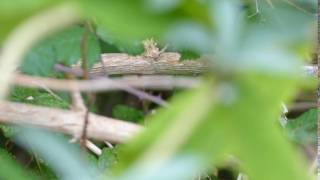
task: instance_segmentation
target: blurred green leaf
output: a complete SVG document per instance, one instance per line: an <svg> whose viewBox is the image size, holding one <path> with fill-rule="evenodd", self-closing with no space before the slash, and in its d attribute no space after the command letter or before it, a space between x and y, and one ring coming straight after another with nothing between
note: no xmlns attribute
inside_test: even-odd
<svg viewBox="0 0 320 180"><path fill-rule="evenodd" d="M308 180L305 164L286 139L278 124L281 103L291 99L298 87L297 72L302 58L299 53L303 54L311 52L312 27L315 22L315 2L298 0L282 1L258 1L260 13L253 20L242 15L252 11L255 4L250 0L249 8L243 8L239 0L212 1L182 0L169 1L149 0L97 0L87 1L72 1L79 6L84 16L92 18L98 27L97 33L100 39L110 44L118 50L135 54L141 52L141 40L152 37L161 40L162 35L166 35L173 45L178 49L201 53L213 53L216 80L214 86L208 78L197 88L182 93L173 98L171 106L158 110L156 114L149 117L150 126L121 150L119 158L120 162L116 164L115 171L121 179L186 179L215 165L223 165L228 155L232 155L239 163L241 172L248 174L250 179L267 180ZM70 65L80 59L80 42L83 32L83 28L76 26L43 40L28 53L21 67L23 72L36 75L56 75L52 68L55 63ZM91 179L95 178L95 166L89 166L79 158L78 152L69 151L69 145L54 138L47 134L34 131L26 131L18 134L18 142L30 149L34 149L55 171L59 177ZM37 9L45 7L48 2L36 0L18 0L20 6L15 7L15 1L0 1L0 16L7 13L12 14L12 22L6 17L0 17L0 23L5 22L5 27L0 30L0 40L8 30L23 19L22 13L31 14ZM287 125L293 139L305 142L315 140L315 110L311 110ZM9 99L15 101L55 107L67 107L67 104L58 101L49 94L34 90L22 89L14 89ZM136 121L144 117L140 111L126 106L116 106L113 110L113 117ZM114 157L112 152L104 149L98 161L91 155L91 160L98 164L99 169L108 170L113 167ZM88 42L88 58L91 64L99 58L100 46L92 33ZM4 125L3 131L9 135L16 134ZM311 10L311 14L302 9Z"/></svg>
<svg viewBox="0 0 320 180"><path fill-rule="evenodd" d="M217 101L215 106L209 103L213 91L208 88L203 87L188 93L179 95L180 97L173 100L169 109L162 110L149 121L153 122L147 130L135 139L131 144L127 145L125 150L120 155L120 162L118 168L124 170L130 170L130 164L133 169L138 168L142 165L149 167L163 167L156 162L169 162L166 158L180 154L188 154L193 155L205 165L212 163L216 165L221 165L226 154L231 154L239 158L241 166L251 179L268 180L275 180L290 179L295 180L308 179L305 166L299 155L293 151L292 147L289 142L285 139L277 123L279 115L281 102L294 94L293 90L296 85L296 81L290 77L265 75L253 73L248 74L236 77L230 83L216 84ZM176 132L171 131L174 127Z"/></svg>
<svg viewBox="0 0 320 180"><path fill-rule="evenodd" d="M144 115L143 112L135 108L125 105L116 105L112 110L112 116L117 119L125 120L135 122L137 122L143 119Z"/></svg>
<svg viewBox="0 0 320 180"><path fill-rule="evenodd" d="M0 172L0 177L1 179L5 179L24 180L34 179L36 177L34 177L19 165L17 164L15 159L13 159L11 154L10 154L5 150L1 148L0 149L0 167L1 165Z"/></svg>
<svg viewBox="0 0 320 180"><path fill-rule="evenodd" d="M18 0L14 1L6 0L1 0L0 5L0 14L7 15L16 15L23 14L35 11L36 10L44 8L57 3L61 0L54 1L48 0Z"/></svg>
<svg viewBox="0 0 320 180"><path fill-rule="evenodd" d="M71 65L77 63L81 59L80 46L81 39L84 33L84 28L77 26L75 26L51 36L44 40L39 43L27 53L20 67L21 71L25 73L35 75L48 76L58 74L52 70L55 63L60 63L66 65ZM90 66L100 59L100 48L99 43L95 36L91 32L87 41L87 59Z"/></svg>
<svg viewBox="0 0 320 180"><path fill-rule="evenodd" d="M119 180L130 180L134 179L143 180L180 180L191 180L198 179L202 175L198 172L203 168L202 163L195 157L191 155L190 156L186 155L178 155L174 157L167 162L162 164L158 166L153 166L156 165L152 162L147 163L147 165L141 167L137 166L123 173Z"/></svg>
<svg viewBox="0 0 320 180"><path fill-rule="evenodd" d="M15 1L7 0L1 0L0 3L0 26L1 24L0 33L0 45L2 42L10 32L11 30L25 19L42 10L58 3L62 1L60 0L53 1L49 0L19 0Z"/></svg>
<svg viewBox="0 0 320 180"><path fill-rule="evenodd" d="M135 45L147 38L152 38L160 40L167 31L169 27L180 21L191 20L199 20L200 23L208 25L210 23L208 19L207 3L191 0L193 1L183 1L179 0L171 1L145 0L99 0L85 1L80 1L80 6L84 15L88 17L93 17L100 28L100 35L106 42L118 45L124 49L128 48L131 45ZM135 51L139 50L137 47Z"/></svg>
<svg viewBox="0 0 320 180"><path fill-rule="evenodd" d="M181 22L177 23L169 29L164 38L166 42L167 42L172 46L174 47L174 50L190 50L194 51L198 53L209 53L213 50L212 49L213 38L209 31L202 25L198 23L190 22Z"/></svg>
<svg viewBox="0 0 320 180"><path fill-rule="evenodd" d="M96 18L98 25L100 25L113 37L115 37L121 41L125 41L140 40L147 38L154 37L159 37L165 30L175 18L166 14L158 15L154 13L146 8L143 1L135 0L99 0L85 1L81 1L81 6L85 14Z"/></svg>
<svg viewBox="0 0 320 180"><path fill-rule="evenodd" d="M179 94L173 98L170 108L162 109L159 110L156 115L149 117L149 121L153 124L143 133L134 139L132 143L125 145L122 153L119 154L119 162L117 171L122 171L126 169L136 161L138 161L145 153L149 151L151 146L158 143L168 144L169 147L161 147L162 149L158 151L158 153L153 154L154 160L150 159L149 167L157 164L156 159L169 158L166 156L172 156L175 151L180 149L180 145L189 139L190 133L198 126L197 121L207 114L207 110L213 102L211 87L208 84L200 86L197 90L189 91ZM219 149L223 147L216 147Z"/></svg>
<svg viewBox="0 0 320 180"><path fill-rule="evenodd" d="M294 119L290 119L287 124L286 128L288 131L289 138L296 142L300 144L303 144L316 143L317 137L317 109L311 109L309 110L298 117Z"/></svg>
<svg viewBox="0 0 320 180"><path fill-rule="evenodd" d="M81 158L79 149L67 142L67 140L63 138L50 133L39 129L29 128L23 128L21 132L14 137L14 139L18 144L27 149L33 151L38 154L40 158L44 159L60 179L71 179L88 180L96 177L96 171L92 171L93 167L89 166L88 162Z"/></svg>

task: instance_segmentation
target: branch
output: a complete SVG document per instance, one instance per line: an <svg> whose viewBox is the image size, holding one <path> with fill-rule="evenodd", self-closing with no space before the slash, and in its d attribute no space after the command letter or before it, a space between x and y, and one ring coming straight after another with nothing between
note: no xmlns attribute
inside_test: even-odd
<svg viewBox="0 0 320 180"><path fill-rule="evenodd" d="M99 76L103 76L105 73L105 70L108 75L116 75L143 74L148 75L152 74L173 75L195 75L203 73L208 71L209 69L208 63L203 60L191 60L179 61L179 57L177 57L177 53L164 52L158 59L149 58L144 56L131 56L127 54L121 53L110 53L102 54L102 60L105 67L100 63L95 64L91 70L90 75ZM78 65L73 68L76 70L80 69Z"/></svg>
<svg viewBox="0 0 320 180"><path fill-rule="evenodd" d="M83 125L83 121L84 113L52 108L43 107L19 103L7 102L0 102L0 122L16 124L24 124L33 125L68 134L78 138L81 133ZM121 143L127 140L140 131L143 128L138 125L128 122L118 120L97 115L91 113L88 128L87 137L91 138L104 141L108 141L114 143Z"/></svg>
<svg viewBox="0 0 320 180"><path fill-rule="evenodd" d="M209 71L210 67L210 63L208 63L208 59L204 56L205 57L195 60L185 60L181 61L179 53L165 52L160 55L158 59L146 57L142 55L138 56L131 56L127 54L123 53L107 53L101 55L103 64L100 62L95 64L92 68L90 72L90 77L104 76L107 72L107 75L172 75L197 75L202 74ZM318 70L317 66L307 65L302 67L302 73L311 76L316 76ZM72 67L73 74L81 76L82 72L79 64Z"/></svg>
<svg viewBox="0 0 320 180"><path fill-rule="evenodd" d="M154 96L142 90L137 89L126 84L118 82L116 82L109 78L107 74L105 72L105 68L101 68L104 70L104 78L107 82L107 80L118 88L138 97L139 99L144 100L148 100L152 102L162 106L166 106L168 105L167 102L162 99L162 98ZM67 73L71 73L76 76L78 75L78 72L75 72L72 68L66 67L62 65L56 64L54 68L58 71L61 72ZM95 77L91 75L87 75L90 76L92 78L102 78L99 76ZM82 74L85 72L81 69L82 73L80 74ZM102 64L104 63L101 60Z"/></svg>
<svg viewBox="0 0 320 180"><path fill-rule="evenodd" d="M134 76L128 76L113 78L113 79L100 77L95 79L87 80L68 80L48 78L38 77L26 75L19 74L15 74L12 84L35 88L43 87L44 86L54 90L65 91L73 91L78 90L84 92L93 92L110 91L122 89L124 88L118 84L124 84L133 88L149 89L154 90L171 90L175 88L191 88L196 86L200 83L200 78L163 75ZM316 66L304 66L303 69L304 73L308 76L315 76L318 71ZM81 70L77 71L76 69L72 69L74 74L80 73L79 75L81 76ZM106 67L112 68L112 63L106 63ZM108 71L110 75L113 72ZM121 68L125 70L125 67ZM101 74L103 71L101 68ZM123 71L119 71L121 72L126 73Z"/></svg>
<svg viewBox="0 0 320 180"><path fill-rule="evenodd" d="M128 76L124 77L112 78L112 82L109 78L102 78L87 80L69 80L48 78L38 77L20 74L16 74L13 80L13 84L28 87L37 88L45 86L53 90L66 91L74 91L78 90L84 92L93 92L110 91L122 89L122 87L118 84L125 84L128 86L135 88L147 89L164 90L171 90L174 88L190 88L194 87L200 83L200 79L191 77L185 77L163 76Z"/></svg>

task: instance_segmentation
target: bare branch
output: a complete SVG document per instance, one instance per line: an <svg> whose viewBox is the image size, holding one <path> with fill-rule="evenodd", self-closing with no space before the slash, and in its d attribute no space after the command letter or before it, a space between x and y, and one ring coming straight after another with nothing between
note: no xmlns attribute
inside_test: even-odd
<svg viewBox="0 0 320 180"><path fill-rule="evenodd" d="M101 61L93 66L90 72L90 75L99 76L105 76L104 67L108 75L130 75L134 74L145 75L157 74L168 75L195 75L203 73L209 71L209 66L204 59L194 60L189 60L179 61L180 56L178 53L168 52L164 52L156 59L143 56L131 56L127 54L123 53L110 53L102 54L101 56L103 63L103 65ZM81 71L80 64L73 66L73 71L77 72Z"/></svg>
<svg viewBox="0 0 320 180"><path fill-rule="evenodd" d="M102 62L96 63L90 71L90 76L93 77L109 75L197 75L202 74L209 71L210 67L210 63L208 63L208 58L205 56L199 59L195 60L185 60L181 61L179 53L169 52L164 52L156 59L143 56L131 56L127 54L123 53L111 53L101 54ZM317 66L311 65L306 65L302 67L302 73L308 76L316 76L318 70ZM72 67L72 69L68 68L68 71L72 71L73 75L81 76L82 72L80 66L82 65L78 64ZM66 72L66 69L58 66L54 67L58 71Z"/></svg>
<svg viewBox="0 0 320 180"><path fill-rule="evenodd" d="M6 102L0 102L0 122L7 123L18 124L22 124L33 125L68 134L72 135L74 137L78 137L81 133L83 125L83 121L84 113L52 108L30 105L20 103ZM127 140L137 133L142 130L141 126L131 123L110 118L97 115L91 113L89 122L88 127L88 138L91 138L104 141L108 141L114 143L121 143Z"/></svg>
<svg viewBox="0 0 320 180"><path fill-rule="evenodd" d="M103 74L104 78L109 80L112 83L118 87L118 88L123 90L129 93L138 97L139 99L144 100L148 100L159 105L163 106L167 106L168 104L162 98L154 96L143 91L130 86L130 85L118 82L116 82L109 78L105 71ZM55 68L56 70L61 71L67 73L76 73L73 75L77 75L79 73L75 71L74 72L72 68L65 67L62 65L56 65ZM92 78L98 79L103 77L100 76L90 75L91 79ZM84 72L83 70L79 70L77 71L82 71L83 74ZM103 61L101 61L102 65L104 64ZM102 70L105 70L105 68L102 68ZM62 68L64 69L61 69Z"/></svg>
<svg viewBox="0 0 320 180"><path fill-rule="evenodd" d="M53 90L66 91L74 91L78 90L84 92L97 92L106 91L121 90L124 88L118 85L120 84L125 84L128 86L135 88L147 89L158 90L171 90L175 88L190 88L194 87L199 84L200 80L199 78L189 77L167 76L128 76L124 77L112 78L112 82L109 78L101 78L89 80L69 80L38 77L20 74L16 74L13 80L13 84L23 86L29 87L38 88L40 84L49 88Z"/></svg>

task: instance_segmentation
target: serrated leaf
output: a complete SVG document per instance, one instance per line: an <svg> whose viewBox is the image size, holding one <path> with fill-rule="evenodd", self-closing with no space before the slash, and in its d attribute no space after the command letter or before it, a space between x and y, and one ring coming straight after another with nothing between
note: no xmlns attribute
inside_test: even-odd
<svg viewBox="0 0 320 180"><path fill-rule="evenodd" d="M296 142L300 144L303 144L316 143L317 137L317 109L311 109L309 110L298 117L294 119L290 119L286 126L287 131L288 129L288 134L289 138Z"/></svg>
<svg viewBox="0 0 320 180"><path fill-rule="evenodd" d="M112 110L112 116L117 119L125 120L135 122L137 122L143 119L144 115L143 112L135 108L125 105L116 105Z"/></svg>
<svg viewBox="0 0 320 180"><path fill-rule="evenodd" d="M76 63L81 59L81 55L80 46L81 39L85 30L81 26L76 26L55 34L47 38L39 43L31 49L29 51L26 55L20 67L21 71L28 74L35 75L48 76L57 74L53 69L54 64L60 63L68 66L72 65ZM98 41L94 35L90 32L87 42L87 58L89 66L93 65L100 57L100 47Z"/></svg>

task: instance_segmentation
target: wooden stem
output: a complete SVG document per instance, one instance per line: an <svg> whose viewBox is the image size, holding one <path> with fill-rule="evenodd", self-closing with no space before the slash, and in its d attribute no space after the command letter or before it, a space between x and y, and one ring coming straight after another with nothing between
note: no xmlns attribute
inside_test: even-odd
<svg viewBox="0 0 320 180"><path fill-rule="evenodd" d="M30 105L19 103L8 102L4 101L5 102L0 102L0 122L6 123L17 124L21 125L22 124L32 125L64 133L69 134L75 137L80 137L82 130L84 113L59 109ZM118 120L97 115L91 113L87 131L87 136L94 139L116 143L121 143L127 140L137 133L142 130L141 126L128 122Z"/></svg>

